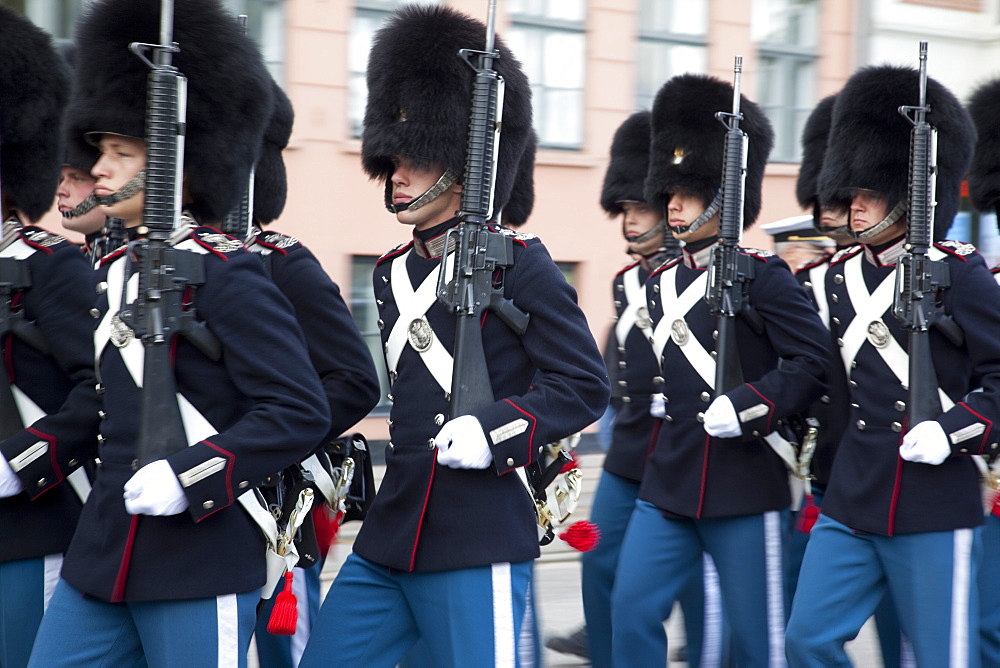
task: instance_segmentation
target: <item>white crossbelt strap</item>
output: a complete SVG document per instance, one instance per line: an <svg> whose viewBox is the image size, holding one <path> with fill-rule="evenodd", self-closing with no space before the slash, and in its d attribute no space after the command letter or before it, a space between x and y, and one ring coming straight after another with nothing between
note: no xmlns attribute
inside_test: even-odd
<svg viewBox="0 0 1000 668"><path fill-rule="evenodd" d="M678 296L676 286L677 270L673 268L662 272L660 281L663 315L656 327L653 336L654 351L658 359L662 359L663 352L668 342L673 340L671 336L673 323L678 320L683 321L692 308L704 297L708 275L707 271L703 272ZM687 360L707 385L714 390L715 370L715 361L689 329L684 343L678 346Z"/></svg>
<svg viewBox="0 0 1000 668"><path fill-rule="evenodd" d="M859 254L844 262L845 284L855 312L855 316L842 337L843 344L841 353L845 368L849 371L861 348L868 339L869 326L873 323L881 323L888 335L885 347L872 346L904 387L909 387L909 359L907 354L892 335L883 319L883 315L888 312L892 305L895 287L895 273L888 274L874 291L869 295L862 272L863 254ZM939 395L943 411L948 411L955 403L939 388Z"/></svg>
<svg viewBox="0 0 1000 668"><path fill-rule="evenodd" d="M436 294L438 275L437 271L432 271L414 292L406 268L406 259L413 250L409 250L392 262L390 287L399 310L399 316L390 332L386 345L387 366L390 372L395 373L404 348L410 342L409 331L411 323L417 320L426 320L426 314L436 301ZM452 385L453 359L428 323L426 330L430 332L430 344L422 351L416 349L425 365L444 392L450 393ZM450 277L455 254L451 252L448 256L447 265L444 269Z"/></svg>
<svg viewBox="0 0 1000 668"><path fill-rule="evenodd" d="M616 336L619 346L624 347L629 333L633 326L639 325L645 337L649 339L653 332L649 324L648 318L643 319L645 326L641 326L637 319L640 309L646 309L646 296L642 285L639 280L639 266L637 265L622 274L625 300L625 307L616 324Z"/></svg>
<svg viewBox="0 0 1000 668"><path fill-rule="evenodd" d="M830 325L829 318L829 306L825 289L825 277L829 267L829 263L824 263L811 268L808 273L812 292L817 306L818 312L823 322L829 330Z"/></svg>

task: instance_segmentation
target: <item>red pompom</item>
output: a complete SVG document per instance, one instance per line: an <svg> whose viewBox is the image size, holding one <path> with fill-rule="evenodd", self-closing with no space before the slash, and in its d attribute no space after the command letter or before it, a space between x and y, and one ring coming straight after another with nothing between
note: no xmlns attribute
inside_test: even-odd
<svg viewBox="0 0 1000 668"><path fill-rule="evenodd" d="M804 533L810 533L818 518L820 513L820 508L815 505L813 495L809 494L805 496L805 503L800 513L797 524L797 529Z"/></svg>
<svg viewBox="0 0 1000 668"><path fill-rule="evenodd" d="M591 551L599 544L600 538L600 531L597 525L590 522L582 521L577 521L568 527L560 536L561 539L567 542L570 546L579 551L584 552Z"/></svg>
<svg viewBox="0 0 1000 668"><path fill-rule="evenodd" d="M297 609L297 599L292 590L293 572L289 571L284 574L285 582L285 588L277 595L267 627L268 632L277 635L293 635L296 630L298 614Z"/></svg>
<svg viewBox="0 0 1000 668"><path fill-rule="evenodd" d="M568 452L571 459L571 461L566 462L561 469L560 472L562 474L579 467L579 460L578 456L575 451Z"/></svg>

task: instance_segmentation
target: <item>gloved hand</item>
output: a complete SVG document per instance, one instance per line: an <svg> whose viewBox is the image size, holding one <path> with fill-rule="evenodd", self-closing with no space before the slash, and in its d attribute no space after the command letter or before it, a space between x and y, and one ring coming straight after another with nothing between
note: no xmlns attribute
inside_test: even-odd
<svg viewBox="0 0 1000 668"><path fill-rule="evenodd" d="M715 399L704 413L704 429L710 436L722 438L734 438L742 435L742 428L731 400L724 394Z"/></svg>
<svg viewBox="0 0 1000 668"><path fill-rule="evenodd" d="M666 403L664 395L661 393L656 393L651 396L651 402L649 412L652 417L660 419L664 418L666 414Z"/></svg>
<svg viewBox="0 0 1000 668"><path fill-rule="evenodd" d="M124 485L124 495L126 509L129 514L138 515L166 516L179 514L189 507L187 498L173 470L166 460L157 460L140 468Z"/></svg>
<svg viewBox="0 0 1000 668"><path fill-rule="evenodd" d="M899 449L900 456L907 461L935 465L939 465L945 461L951 453L951 448L947 437L941 425L937 421L929 420L917 424L905 434Z"/></svg>
<svg viewBox="0 0 1000 668"><path fill-rule="evenodd" d="M0 454L0 498L6 498L11 497L23 491L23 486L19 478L14 472L10 466L8 461Z"/></svg>
<svg viewBox="0 0 1000 668"><path fill-rule="evenodd" d="M485 469L492 463L493 456L480 423L474 416L466 415L451 420L444 424L434 440L435 445L438 449L437 460L440 464L457 469Z"/></svg>

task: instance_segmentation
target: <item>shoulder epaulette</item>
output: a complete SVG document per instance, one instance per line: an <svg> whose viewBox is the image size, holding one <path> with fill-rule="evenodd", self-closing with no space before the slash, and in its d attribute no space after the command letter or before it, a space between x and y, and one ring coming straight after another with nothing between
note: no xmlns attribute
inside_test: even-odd
<svg viewBox="0 0 1000 668"><path fill-rule="evenodd" d="M830 259L830 264L833 265L845 260L862 251L862 246L859 244L854 246L850 246L839 251Z"/></svg>
<svg viewBox="0 0 1000 668"><path fill-rule="evenodd" d="M289 249L301 244L297 238L285 235L272 230L260 231L256 236L256 242L261 245L267 248L287 255Z"/></svg>
<svg viewBox="0 0 1000 668"><path fill-rule="evenodd" d="M51 252L51 248L61 243L66 241L65 237L55 234L36 226L26 226L21 228L20 233L23 240L29 245L33 247L44 251Z"/></svg>
<svg viewBox="0 0 1000 668"><path fill-rule="evenodd" d="M651 278L658 275L666 270L676 266L680 263L682 259L681 257L677 257L669 260L651 272L649 278Z"/></svg>
<svg viewBox="0 0 1000 668"><path fill-rule="evenodd" d="M189 238L201 247L221 258L226 258L226 255L241 251L246 252L244 245L240 240L223 233L214 228L206 226L200 226L193 229L190 234Z"/></svg>
<svg viewBox="0 0 1000 668"><path fill-rule="evenodd" d="M942 240L934 244L936 247L945 252L958 257L965 261L968 256L975 254L977 250L974 245L966 242L951 240Z"/></svg>
<svg viewBox="0 0 1000 668"><path fill-rule="evenodd" d="M634 268L639 265L639 260L626 266L617 272L615 276L617 277L622 275L626 273Z"/></svg>
<svg viewBox="0 0 1000 668"><path fill-rule="evenodd" d="M771 258L776 257L776 254L772 251L760 249L740 247L740 251L744 254L754 257L762 261L767 262Z"/></svg>
<svg viewBox="0 0 1000 668"><path fill-rule="evenodd" d="M814 261L807 263L803 265L799 268L798 272L806 271L830 262L832 255L827 254Z"/></svg>
<svg viewBox="0 0 1000 668"><path fill-rule="evenodd" d="M413 242L412 240L398 245L381 256L376 262L376 267L384 262L393 258L412 247Z"/></svg>

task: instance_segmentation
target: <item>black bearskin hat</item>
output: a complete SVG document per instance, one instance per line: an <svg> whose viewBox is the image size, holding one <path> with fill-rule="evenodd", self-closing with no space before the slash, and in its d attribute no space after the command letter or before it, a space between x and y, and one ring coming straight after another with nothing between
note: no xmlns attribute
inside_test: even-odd
<svg viewBox="0 0 1000 668"><path fill-rule="evenodd" d="M260 155L256 164L254 180L254 203L253 216L255 221L265 225L275 220L282 212L286 201L287 189L287 175L281 151L288 145L294 120L294 110L287 96L277 83L272 83L274 94L274 104L271 116L263 137Z"/></svg>
<svg viewBox="0 0 1000 668"><path fill-rule="evenodd" d="M187 98L184 167L187 190L192 200L186 207L202 222L221 221L240 199L259 152L264 129L270 117L273 97L271 80L256 46L243 32L234 17L225 12L217 0L174 0L173 38L181 50L172 56L172 63L187 80ZM106 132L141 138L145 137L146 89L149 68L127 48L131 42L159 43L160 0L100 0L89 5L77 28L74 85L66 120L67 141L76 142L79 148L86 148L86 132Z"/></svg>
<svg viewBox="0 0 1000 668"><path fill-rule="evenodd" d="M877 190L886 197L890 209L908 197L910 138L911 124L897 112L900 105L916 105L919 101L919 72L912 68L885 65L863 68L851 77L836 98L827 150L819 180L819 195L822 202L842 200L854 189ZM976 135L971 118L956 97L935 79L927 78L926 98L930 110L926 120L936 128L938 133L935 239L940 239L950 226L960 204L960 186L971 161Z"/></svg>
<svg viewBox="0 0 1000 668"><path fill-rule="evenodd" d="M69 141L64 144L63 164L89 173L96 161L97 156L92 146L81 147L77 142ZM65 64L69 73L73 73L75 56L75 44L67 43L58 47L58 52Z"/></svg>
<svg viewBox="0 0 1000 668"><path fill-rule="evenodd" d="M62 152L61 139L57 130L69 87L65 66L54 49L49 35L12 9L0 6L0 188L8 204L21 210L32 221L39 219L53 204L58 183Z"/></svg>
<svg viewBox="0 0 1000 668"><path fill-rule="evenodd" d="M633 114L621 124L614 135L610 150L610 159L603 184L600 202L602 208L613 217L623 213L621 202L628 201L645 202L645 197L643 188L649 165L650 139L650 111L641 111Z"/></svg>
<svg viewBox="0 0 1000 668"><path fill-rule="evenodd" d="M973 204L979 211L990 211L1000 205L1000 127L996 124L1000 118L1000 77L979 86L972 95L967 108L979 133L972 162L968 177L969 193Z"/></svg>
<svg viewBox="0 0 1000 668"><path fill-rule="evenodd" d="M400 8L374 36L367 67L368 96L362 136L362 160L364 169L372 179L387 180L393 172L392 156L403 155L438 164L458 175L464 174L474 75L474 71L458 54L459 49L485 49L486 28L483 23L448 7L411 5ZM494 208L504 209L516 177L519 161L532 130L531 91L520 64L501 39L497 38L495 47L501 52L493 67L506 81L494 197Z"/></svg>
<svg viewBox="0 0 1000 668"><path fill-rule="evenodd" d="M806 209L813 209L819 205L819 189L818 180L827 146L836 95L830 95L819 102L806 121L801 140L802 152L801 164L796 184L796 196L800 206Z"/></svg>
<svg viewBox="0 0 1000 668"><path fill-rule="evenodd" d="M520 159L518 169L507 204L502 213L502 224L506 227L516 229L525 223L530 216L534 203L534 169L538 138L536 133L532 131L529 136L528 143Z"/></svg>
<svg viewBox="0 0 1000 668"><path fill-rule="evenodd" d="M709 76L694 74L685 74L674 77L665 83L655 97L651 119L650 164L644 187L645 201L655 207L664 207L675 190L699 197L707 208L721 186L726 127L715 117L715 112L732 112L733 88L731 84ZM757 105L741 95L740 111L744 117L739 126L749 137L744 208L744 230L752 225L758 217L761 207L761 190L764 172L774 139L772 127L764 113Z"/></svg>

